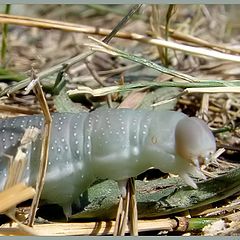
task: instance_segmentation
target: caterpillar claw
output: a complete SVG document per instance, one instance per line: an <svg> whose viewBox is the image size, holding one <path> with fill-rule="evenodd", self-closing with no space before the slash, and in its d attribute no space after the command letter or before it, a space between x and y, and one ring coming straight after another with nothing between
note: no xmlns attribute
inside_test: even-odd
<svg viewBox="0 0 240 240"><path fill-rule="evenodd" d="M179 175L185 182L185 183L195 189L197 189L198 188L195 182L194 181L188 174L184 173L183 174L179 174Z"/></svg>
<svg viewBox="0 0 240 240"><path fill-rule="evenodd" d="M125 180L121 180L117 181L118 185L122 198L126 198L127 191L126 187L128 179L123 179Z"/></svg>
<svg viewBox="0 0 240 240"><path fill-rule="evenodd" d="M67 221L68 221L68 220L72 214L72 209L71 204L67 204L69 203L65 204L62 206L63 211Z"/></svg>

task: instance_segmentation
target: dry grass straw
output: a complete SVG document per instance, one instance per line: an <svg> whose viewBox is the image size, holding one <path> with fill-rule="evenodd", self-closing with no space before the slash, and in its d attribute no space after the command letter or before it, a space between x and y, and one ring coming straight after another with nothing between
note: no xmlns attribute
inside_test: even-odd
<svg viewBox="0 0 240 240"><path fill-rule="evenodd" d="M14 106L2 104L0 104L0 111L8 112L16 114L25 114L27 115L38 114L41 112L37 110L32 110L27 108L18 106Z"/></svg>
<svg viewBox="0 0 240 240"><path fill-rule="evenodd" d="M182 44L157 38L153 38L147 37L143 35L135 33L119 32L114 36L128 39L137 41L149 44L177 50L182 51L189 54L192 54L198 57L209 57L224 60L232 61L236 62L240 62L240 56L235 55L217 51L215 50L211 50L201 47L195 47ZM0 23L22 25L32 27L40 27L49 29L56 29L68 31L73 31L91 34L107 35L111 33L112 30L93 27L88 26L50 20L41 19L22 16L14 16L10 15L0 14ZM193 37L190 41L194 41ZM199 40L198 44L202 42ZM228 53L228 49L224 49L227 51Z"/></svg>
<svg viewBox="0 0 240 240"><path fill-rule="evenodd" d="M188 94L191 93L240 93L240 87L234 86L230 86L228 87L216 87L200 88L187 88L183 91Z"/></svg>
<svg viewBox="0 0 240 240"><path fill-rule="evenodd" d="M32 187L28 187L24 184L20 183L10 187L2 192L0 192L0 213L4 213L8 210L15 207L16 205L33 197L35 193L35 191Z"/></svg>
<svg viewBox="0 0 240 240"><path fill-rule="evenodd" d="M40 163L39 170L36 183L36 193L34 196L31 207L29 215L28 225L32 227L35 219L37 209L40 199L44 184L46 174L47 170L48 161L49 149L50 136L52 123L52 119L49 110L43 91L38 79L35 74L33 70L32 72L32 78L35 84L31 87L33 87L42 109L45 119L43 134L42 146L41 150Z"/></svg>
<svg viewBox="0 0 240 240"><path fill-rule="evenodd" d="M33 235L33 231L29 228L18 221L15 217L15 209L16 205L20 203L29 199L32 199L35 194L35 189L28 187L24 184L20 183L23 176L27 161L26 156L26 149L28 149L32 143L37 137L39 133L39 129L35 128L27 128L20 142L20 146L18 147L16 155L14 158L9 155L9 166L8 173L4 188L4 191L0 193L0 213L4 213L10 218L17 223L18 228L25 232L25 234Z"/></svg>
<svg viewBox="0 0 240 240"><path fill-rule="evenodd" d="M41 236L74 236L91 235L95 236L96 235L113 235L114 230L115 226L115 221L102 221L100 222L96 222L74 223L61 223L39 224L34 224L33 229L34 233ZM139 232L152 231L169 231L178 230L182 231L187 228L187 222L184 217L178 219L180 220L165 218L167 219L149 220L139 220L138 224L138 228ZM18 228L16 224L13 224L11 228L7 223L0 229L0 236L19 235L26 235L26 233ZM126 227L126 232L130 233L131 230L129 224ZM178 222L185 222L185 226L178 226Z"/></svg>

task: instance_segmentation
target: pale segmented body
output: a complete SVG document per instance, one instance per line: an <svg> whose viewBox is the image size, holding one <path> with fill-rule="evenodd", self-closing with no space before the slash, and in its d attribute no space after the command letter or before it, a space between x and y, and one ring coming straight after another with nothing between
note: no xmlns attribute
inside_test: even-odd
<svg viewBox="0 0 240 240"><path fill-rule="evenodd" d="M111 179L119 181L136 176L151 167L157 168L164 172L178 174L184 178L189 185L197 187L188 174L196 174L200 177L204 177L196 166L200 156L205 159L211 153L215 151L216 147L214 138L206 124L196 119L188 118L184 113L167 111L137 111L125 109L105 110L88 113L53 113L53 126L49 151L49 163L42 198L51 203L57 203L67 209L96 179ZM0 120L0 133L2 141L0 145L0 187L3 188L7 173L8 158L4 154L14 155L25 128L32 126L42 129L43 121L43 116L27 116ZM39 165L40 145L40 138L28 149L28 165L25 174L24 181L30 184L34 184ZM181 144L182 151L176 146L175 135ZM185 148L187 141L188 134L191 140L190 148ZM179 131L177 125L182 125ZM187 159L190 152L191 157Z"/></svg>

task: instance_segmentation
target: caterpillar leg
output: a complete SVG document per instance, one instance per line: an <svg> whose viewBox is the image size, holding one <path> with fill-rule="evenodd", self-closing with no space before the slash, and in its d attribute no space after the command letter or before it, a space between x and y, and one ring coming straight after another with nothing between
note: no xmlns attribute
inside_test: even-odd
<svg viewBox="0 0 240 240"><path fill-rule="evenodd" d="M118 183L121 194L120 200L117 213L115 227L114 232L114 236L124 236L126 230L128 219L128 214L130 217L130 234L134 236L138 236L137 217L137 207L135 195L135 189L134 180L133 178L125 180L121 181L118 182Z"/></svg>

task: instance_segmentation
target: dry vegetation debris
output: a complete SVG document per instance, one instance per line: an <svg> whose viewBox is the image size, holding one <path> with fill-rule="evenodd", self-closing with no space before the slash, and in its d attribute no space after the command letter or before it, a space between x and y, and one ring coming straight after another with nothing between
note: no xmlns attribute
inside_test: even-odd
<svg viewBox="0 0 240 240"><path fill-rule="evenodd" d="M90 35L97 39L101 40L112 31L129 9L130 5L12 5L10 11L12 15L0 14L0 23L2 23L2 39L0 77L0 87L2 91L13 84L29 77L32 68L41 76L43 85L50 110L64 111L64 105L71 106L75 110L81 108L87 110L105 105L135 108L139 107L154 108L164 107L182 111L192 116L197 115L207 121L216 135L218 147L227 150L221 156L217 164L213 164L205 171L211 176L220 175L230 169L239 167L239 157L240 143L239 139L240 103L239 92L240 32L238 19L239 5L143 5L140 11L133 15L128 24L119 30L108 46L102 45L98 42L88 39ZM201 230L199 226L177 231L175 234L182 234L186 231L193 235L234 235L239 233L239 196L237 192L232 196L219 202L206 205L206 209L200 209L190 210L184 217L211 217L219 220ZM23 90L1 97L0 104L1 116L38 113L41 109L35 95L31 93L26 96ZM66 101L66 91L76 89L80 86L95 89L114 86L126 86L132 84L127 92L116 92L102 96L91 96L86 93L80 95L74 94L69 96L77 103ZM152 229L147 225L147 221L138 223L140 230L145 231L171 231L175 229L170 227L176 223L165 218L162 228ZM64 93L54 92L57 75L61 71L65 84ZM84 233L76 230L74 225L71 231L66 228L66 235L92 234L97 232L88 230ZM162 84L171 82L176 84L177 88L164 88L152 87L148 84ZM206 80L209 85L200 92L193 85ZM149 67L150 60L159 66L169 68L164 70ZM90 51L89 46L98 51L93 54L83 55ZM189 86L188 84L192 84L192 90L187 93L182 91ZM79 59L72 61L74 57L81 55ZM61 63L70 64L65 68ZM161 105L151 106L160 101ZM221 82L223 89L218 88ZM141 83L145 87L137 87ZM2 6L2 13L6 11ZM20 231L25 230L20 226ZM181 78L176 74L181 74ZM46 225L43 231L47 229Z"/></svg>

